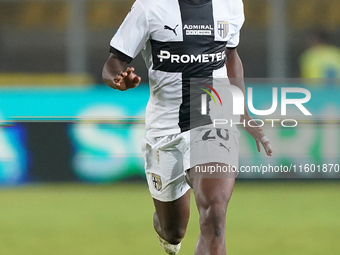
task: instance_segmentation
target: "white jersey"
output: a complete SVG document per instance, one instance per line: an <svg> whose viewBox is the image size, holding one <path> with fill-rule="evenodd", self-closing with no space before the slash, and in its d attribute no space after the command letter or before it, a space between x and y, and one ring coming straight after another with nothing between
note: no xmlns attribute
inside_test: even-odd
<svg viewBox="0 0 340 255"><path fill-rule="evenodd" d="M239 33L244 21L243 0L205 0L196 5L189 0L137 0L133 5L131 10L112 39L110 45L110 51L124 61L130 63L140 51L148 69L150 89L150 97L146 111L146 123L147 135L154 137L179 133L190 129L190 117L194 116L190 109L190 78L227 78L227 73L225 65L226 58L225 49L238 47L239 39Z"/></svg>

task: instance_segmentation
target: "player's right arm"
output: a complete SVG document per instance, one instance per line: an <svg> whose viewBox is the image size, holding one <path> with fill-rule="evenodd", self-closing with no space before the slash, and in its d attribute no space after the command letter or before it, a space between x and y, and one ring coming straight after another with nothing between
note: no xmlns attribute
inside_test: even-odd
<svg viewBox="0 0 340 255"><path fill-rule="evenodd" d="M119 57L111 53L108 59L104 65L102 73L102 78L105 83L112 88L124 91L138 86L141 80L141 78L134 73L134 68L130 67L125 70L127 62L120 60Z"/></svg>
<svg viewBox="0 0 340 255"><path fill-rule="evenodd" d="M104 82L111 87L123 91L137 87L140 82L141 78L134 73L134 68L132 67L126 69L126 65L130 63L144 47L149 38L149 25L145 10L141 2L137 0L134 4L112 39L110 43L110 55L104 66L102 73L102 77Z"/></svg>

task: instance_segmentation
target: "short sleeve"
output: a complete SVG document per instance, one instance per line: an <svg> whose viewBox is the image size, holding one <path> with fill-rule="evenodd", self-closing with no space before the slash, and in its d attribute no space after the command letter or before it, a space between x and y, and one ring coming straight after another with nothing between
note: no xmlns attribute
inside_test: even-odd
<svg viewBox="0 0 340 255"><path fill-rule="evenodd" d="M227 44L227 48L235 48L239 45L240 37L240 31L236 32L238 33L232 35L231 39L229 40Z"/></svg>
<svg viewBox="0 0 340 255"><path fill-rule="evenodd" d="M143 48L145 44L149 38L149 26L144 7L142 5L138 0L133 5L130 12L129 12L121 25L114 36L111 40L110 45L110 52L115 54L122 60L128 63L132 61Z"/></svg>
<svg viewBox="0 0 340 255"><path fill-rule="evenodd" d="M237 14L234 19L230 22L230 26L231 36L227 44L227 48L235 48L239 45L240 39L240 31L242 27L245 20L244 11L242 1L239 7L238 5L236 12L237 12Z"/></svg>

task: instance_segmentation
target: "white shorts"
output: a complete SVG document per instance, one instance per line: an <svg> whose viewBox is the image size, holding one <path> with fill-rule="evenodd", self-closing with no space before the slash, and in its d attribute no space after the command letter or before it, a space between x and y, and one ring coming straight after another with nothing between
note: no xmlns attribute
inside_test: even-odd
<svg viewBox="0 0 340 255"><path fill-rule="evenodd" d="M197 165L215 162L232 166L238 169L239 141L239 132L236 130L230 130L202 127L182 133L159 137L145 137L143 140L142 149L145 162L145 172L150 192L153 198L163 202L168 202L173 201L183 196L190 188L189 184L185 181L185 171Z"/></svg>

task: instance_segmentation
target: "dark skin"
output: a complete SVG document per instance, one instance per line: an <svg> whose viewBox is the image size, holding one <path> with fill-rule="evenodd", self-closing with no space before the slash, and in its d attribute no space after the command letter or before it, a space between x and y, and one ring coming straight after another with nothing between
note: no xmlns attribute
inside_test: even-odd
<svg viewBox="0 0 340 255"><path fill-rule="evenodd" d="M192 183L197 207L200 217L200 234L195 251L195 255L226 255L225 230L227 208L234 186L235 178L190 178ZM180 243L185 234L189 218L190 210L190 190L187 193L177 200L170 202L163 202L153 199L156 211L153 219L154 227L159 236L172 244L176 244ZM138 86L141 79L134 72L133 66L125 69L127 63L122 61L116 56L111 54L104 66L102 74L104 82L114 89L124 91ZM243 78L243 68L241 60L235 48L231 50L226 50L227 59L226 64L228 76L232 84L240 88L244 94L245 88ZM263 136L262 128L246 126L245 129L255 140L258 152L261 152L261 143L269 157L273 150L266 148L269 142L263 143L260 141ZM241 121L246 119L246 123L252 119L245 105L245 114L241 117ZM217 163L209 163L208 165L212 165ZM190 168L188 172L190 177Z"/></svg>
<svg viewBox="0 0 340 255"><path fill-rule="evenodd" d="M138 86L141 80L141 78L134 73L134 68L130 67L126 68L127 63L121 60L115 55L111 53L103 68L102 75L103 81L109 86L114 89L120 90L121 91L125 91L129 89L134 88Z"/></svg>

